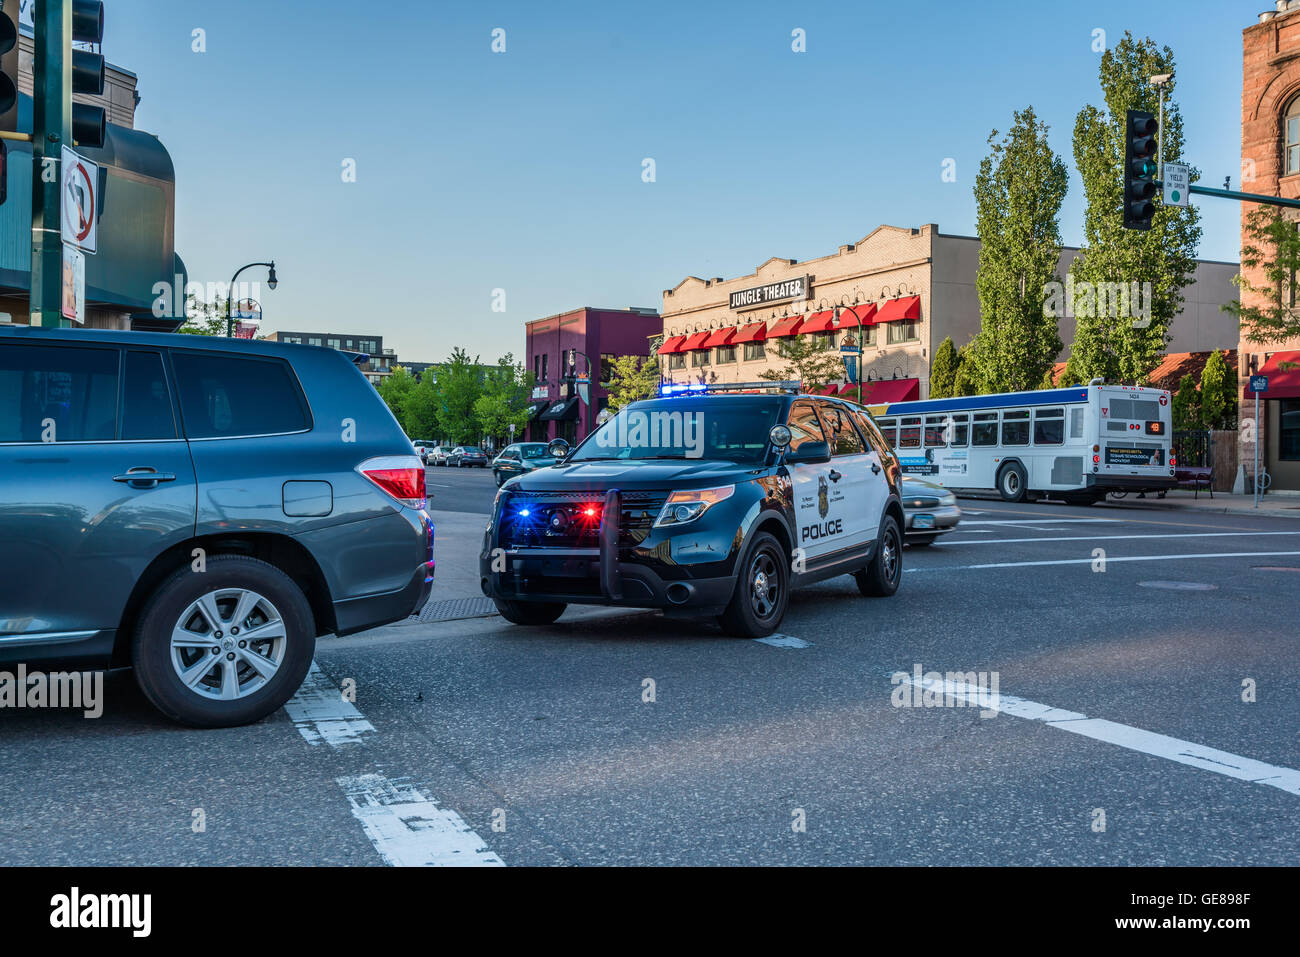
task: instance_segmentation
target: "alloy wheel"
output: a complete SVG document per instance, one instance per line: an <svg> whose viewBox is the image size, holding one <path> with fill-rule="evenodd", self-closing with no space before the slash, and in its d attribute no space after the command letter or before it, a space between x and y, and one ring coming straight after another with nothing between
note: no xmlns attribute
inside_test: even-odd
<svg viewBox="0 0 1300 957"><path fill-rule="evenodd" d="M244 698L263 688L276 674L285 658L287 639L285 625L278 610L267 598L255 592L240 588L224 588L209 592L191 603L180 615L173 629L170 642L171 660L176 675L187 689L203 697L226 701Z"/></svg>

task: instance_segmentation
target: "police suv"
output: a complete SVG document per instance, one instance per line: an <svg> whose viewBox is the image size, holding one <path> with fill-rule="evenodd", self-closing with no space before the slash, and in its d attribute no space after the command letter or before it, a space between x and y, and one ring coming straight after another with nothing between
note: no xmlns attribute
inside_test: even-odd
<svg viewBox="0 0 1300 957"><path fill-rule="evenodd" d="M771 634L782 624L792 587L852 574L864 596L892 596L901 582L903 513L898 461L866 411L843 400L798 394L798 383L755 383L720 387L666 385L660 398L633 403L607 419L574 450L559 438L550 445L557 464L510 479L498 492L480 556L481 588L507 620L522 625L551 624L572 604L657 608L678 617L714 616L727 634L753 638Z"/></svg>

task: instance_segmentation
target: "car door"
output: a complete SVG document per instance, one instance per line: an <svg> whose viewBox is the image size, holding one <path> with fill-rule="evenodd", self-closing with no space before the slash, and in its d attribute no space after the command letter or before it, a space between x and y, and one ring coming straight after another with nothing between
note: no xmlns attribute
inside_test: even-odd
<svg viewBox="0 0 1300 957"><path fill-rule="evenodd" d="M821 402L818 407L831 444L832 460L831 482L843 491L847 505L846 534L854 548L864 548L876 538L888 494L888 486L879 452L862 435L848 408L832 402Z"/></svg>
<svg viewBox="0 0 1300 957"><path fill-rule="evenodd" d="M0 653L36 642L77 641L117 627L132 589L154 557L194 534L196 499L194 471L186 441L179 437L172 389L163 356L155 349L49 341L0 344Z"/></svg>
<svg viewBox="0 0 1300 957"><path fill-rule="evenodd" d="M796 523L796 547L805 563L812 565L850 544L845 533L846 510L843 491L832 487L830 477L832 463L792 463L786 466L792 484ZM787 421L792 437L786 459L806 443L828 441L812 400L800 399L792 405Z"/></svg>
<svg viewBox="0 0 1300 957"><path fill-rule="evenodd" d="M503 451L496 465L497 470L505 481L522 473L521 454L519 447L515 446L510 446Z"/></svg>

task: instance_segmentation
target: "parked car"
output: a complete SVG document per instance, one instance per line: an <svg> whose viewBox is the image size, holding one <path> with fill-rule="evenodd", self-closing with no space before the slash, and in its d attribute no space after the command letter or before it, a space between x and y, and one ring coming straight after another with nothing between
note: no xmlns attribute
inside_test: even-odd
<svg viewBox="0 0 1300 957"><path fill-rule="evenodd" d="M479 557L481 588L505 619L518 625L553 624L571 603L661 609L668 616L716 619L726 633L751 639L772 634L782 624L791 589L841 575L853 575L863 596L892 596L901 584L903 508L899 496L900 465L866 412L840 400L777 391L732 393L721 387L706 387L673 397L630 403L571 451L561 438L550 443L559 464L511 479L498 491Z"/></svg>
<svg viewBox="0 0 1300 957"><path fill-rule="evenodd" d="M905 540L908 545L929 546L941 535L956 528L962 516L954 494L943 487L904 473L902 481L902 501L906 518L905 529Z"/></svg>
<svg viewBox="0 0 1300 957"><path fill-rule="evenodd" d="M424 464L429 464L429 459L435 447L435 443L428 440L413 440L412 443L414 450Z"/></svg>
<svg viewBox="0 0 1300 957"><path fill-rule="evenodd" d="M456 446L448 456L448 464L457 467L473 467L486 468L489 460L487 455L482 449L472 446Z"/></svg>
<svg viewBox="0 0 1300 957"><path fill-rule="evenodd" d="M525 442L508 446L493 460L492 465L498 488L511 478L524 474L534 469L554 465L557 459L549 453L547 443L533 442Z"/></svg>
<svg viewBox="0 0 1300 957"><path fill-rule="evenodd" d="M450 448L440 445L429 449L427 462L431 466L440 466L444 467L448 464L447 460L450 452Z"/></svg>
<svg viewBox="0 0 1300 957"><path fill-rule="evenodd" d="M433 575L433 528L426 509L424 469L396 421L360 371L340 352L327 348L233 339L101 330L0 327L0 661L63 669L131 667L145 696L170 719L205 728L253 722L278 709L298 689L312 661L317 635L348 634L406 618L426 601Z"/></svg>

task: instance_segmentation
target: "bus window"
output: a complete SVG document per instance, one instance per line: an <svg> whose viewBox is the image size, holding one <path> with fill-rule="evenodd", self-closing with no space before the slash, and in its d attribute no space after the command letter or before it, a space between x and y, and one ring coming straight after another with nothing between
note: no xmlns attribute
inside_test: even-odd
<svg viewBox="0 0 1300 957"><path fill-rule="evenodd" d="M948 416L927 416L925 420L925 438L924 443L926 448L941 448L946 446L945 433Z"/></svg>
<svg viewBox="0 0 1300 957"><path fill-rule="evenodd" d="M877 426L891 449L896 447L898 438L897 425L897 420L893 419L880 419Z"/></svg>
<svg viewBox="0 0 1300 957"><path fill-rule="evenodd" d="M949 434L949 445L953 447L967 447L969 435L969 415L965 414L947 416L947 427Z"/></svg>
<svg viewBox="0 0 1300 957"><path fill-rule="evenodd" d="M972 435L972 445L979 447L996 446L998 442L998 413L975 413Z"/></svg>
<svg viewBox="0 0 1300 957"><path fill-rule="evenodd" d="M1029 428L1030 411L1026 410L1010 411L1002 413L1002 446L1024 446L1029 444L1030 433Z"/></svg>
<svg viewBox="0 0 1300 957"><path fill-rule="evenodd" d="M1064 408L1052 408L1035 410L1034 417L1034 432L1033 439L1035 445L1060 445L1064 443Z"/></svg>
<svg viewBox="0 0 1300 957"><path fill-rule="evenodd" d="M1070 410L1070 439L1083 439L1084 417L1085 410L1081 408L1074 408Z"/></svg>
<svg viewBox="0 0 1300 957"><path fill-rule="evenodd" d="M900 420L901 430L898 448L921 448L921 417L916 417L905 417Z"/></svg>

